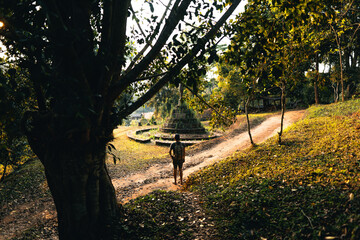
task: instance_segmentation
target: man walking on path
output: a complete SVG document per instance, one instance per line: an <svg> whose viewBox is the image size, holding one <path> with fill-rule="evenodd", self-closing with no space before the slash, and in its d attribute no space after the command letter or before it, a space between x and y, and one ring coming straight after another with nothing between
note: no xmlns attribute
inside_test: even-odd
<svg viewBox="0 0 360 240"><path fill-rule="evenodd" d="M175 142L171 144L169 153L173 161L173 165L174 169L173 173L174 175L174 183L176 186L177 182L177 168L179 169L180 181L181 186L183 183L182 179L183 177L183 173L182 168L183 164L185 161L185 146L184 144L180 142L180 136L179 134L175 134Z"/></svg>

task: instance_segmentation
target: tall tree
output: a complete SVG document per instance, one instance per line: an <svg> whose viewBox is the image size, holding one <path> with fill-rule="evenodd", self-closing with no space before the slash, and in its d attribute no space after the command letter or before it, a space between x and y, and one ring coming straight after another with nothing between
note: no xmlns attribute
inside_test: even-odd
<svg viewBox="0 0 360 240"><path fill-rule="evenodd" d="M45 174L57 209L60 239L97 239L106 238L107 229L116 213L118 208L114 189L105 164L105 152L107 144L112 138L112 132L119 119L123 119L155 95L167 82L176 77L186 65L188 70L195 69L199 61L205 61L205 53L216 43L215 39L218 31L240 2L240 0L226 1L215 1L211 4L207 1L174 0L163 21L159 22L154 10L154 5L162 2L146 1L151 16L147 19L149 28L142 31L127 32L128 19L138 13L132 10L130 0L117 1L87 0L56 0L44 1L23 0L19 1L1 1L0 10L0 20L5 25L0 31L1 40L5 44L10 55L17 61L20 66L28 70L31 83L27 86L36 95L37 105L36 110L25 112L22 125L31 147L45 167ZM149 45L149 48L131 62L126 62L126 56L134 55L133 48L129 47L131 42ZM124 101L118 112L113 110L114 102L131 92L140 95L133 101ZM215 19L215 11L227 8L219 19Z"/></svg>
<svg viewBox="0 0 360 240"><path fill-rule="evenodd" d="M344 83L345 79L344 74L344 65L346 66L347 61L343 59L347 56L348 60L350 56L349 48L354 47L354 40L355 40L360 27L359 17L359 5L358 1L352 0L342 0L333 2L331 1L326 1L327 11L328 24L331 31L333 35L336 45L335 51L338 53L338 59L340 71L341 95L341 100L344 101L345 99L345 90Z"/></svg>
<svg viewBox="0 0 360 240"><path fill-rule="evenodd" d="M307 4L302 2L262 1L253 0L248 3L245 11L237 20L233 26L234 36L226 56L229 62L243 68L243 72L250 76L251 79L259 79L258 84L270 80L272 86L278 87L281 91L281 106L282 110L281 121L281 126L279 134L279 142L281 142L282 129L286 103L286 89L291 82L295 79L298 74L304 71L301 66L308 61L307 50L306 46L303 42L305 31L302 29L304 21L307 17L302 15L305 11ZM253 88L254 84L250 84L249 87ZM265 85L264 83L260 89Z"/></svg>

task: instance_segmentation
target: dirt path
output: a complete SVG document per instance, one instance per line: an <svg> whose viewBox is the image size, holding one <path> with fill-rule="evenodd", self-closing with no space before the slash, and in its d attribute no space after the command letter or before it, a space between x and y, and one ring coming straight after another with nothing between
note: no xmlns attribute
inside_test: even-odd
<svg viewBox="0 0 360 240"><path fill-rule="evenodd" d="M139 173L125 177L119 178L112 176L113 182L119 202L125 203L132 199L145 195L155 190L176 190L181 188L173 184L172 169L172 163L168 164L157 164L151 167L144 172ZM209 149L202 151L186 157L186 161L184 165L184 180L191 174L230 155L236 151L248 148L250 146L248 134L245 132L232 137L225 138L218 144ZM252 130L253 139L255 143L260 143L273 136L280 130L280 115L275 115L266 120L261 124ZM305 111L303 110L286 112L284 120L284 129L293 123L299 120L303 117Z"/></svg>
<svg viewBox="0 0 360 240"><path fill-rule="evenodd" d="M23 204L18 205L8 216L4 216L0 222L0 240L5 239L9 239L29 228L36 225L43 226L42 234L36 239L58 239L56 231L56 213L51 197L35 202L30 200ZM181 188L172 184L173 180L172 175L172 163L167 164L157 164L143 172L124 177L112 176L113 182L119 202L125 203L139 196L145 195L155 190L176 190ZM205 167L230 155L237 150L245 149L250 146L247 132L230 137L225 137L217 144L205 150L187 156L184 168L184 178L204 167ZM213 229L213 224L211 220L205 218L205 214L198 201L198 197L191 193L184 193L192 207L189 214L190 227L196 232L197 239L205 239ZM269 138L278 132L280 125L280 115L274 115L252 130L252 133L254 142L259 143ZM304 111L292 111L286 113L285 118L284 128L297 121L302 118Z"/></svg>

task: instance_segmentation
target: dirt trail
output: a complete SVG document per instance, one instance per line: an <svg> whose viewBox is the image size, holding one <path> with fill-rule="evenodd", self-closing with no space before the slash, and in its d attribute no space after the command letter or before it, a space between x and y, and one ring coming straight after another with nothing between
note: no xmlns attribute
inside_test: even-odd
<svg viewBox="0 0 360 240"><path fill-rule="evenodd" d="M132 199L145 195L155 190L176 190L181 188L177 185L173 185L172 168L172 163L167 164L157 164L151 167L144 172L139 173L121 178L112 177L112 181L117 193L118 200L123 203L125 203ZM184 180L191 174L230 155L236 151L245 149L250 146L248 134L245 132L232 137L223 138L223 141L209 149L202 151L186 157L186 161L184 164ZM255 143L260 143L273 136L280 130L280 115L276 115L269 118L252 130L253 139ZM284 129L293 123L299 120L303 117L305 111L303 110L286 112L284 120Z"/></svg>
<svg viewBox="0 0 360 240"><path fill-rule="evenodd" d="M39 224L44 226L41 239L58 239L56 231L56 214L54 205L50 197L37 202L31 201L18 205L8 216L4 216L0 222L0 240L5 239L9 239L13 237L34 225ZM157 164L143 172L120 178L112 175L113 182L117 195L119 201L124 203L139 196L145 195L155 190L161 189L166 190L176 190L181 188L172 184L173 180L172 175L172 163L168 164ZM230 155L237 150L245 149L250 146L247 133L243 133L230 137L223 137L220 143L210 148L186 157L186 161L184 165L184 178L204 167L205 167ZM252 130L252 133L254 142L259 143L269 138L278 132L280 125L280 115L274 115ZM207 236L213 225L211 221L207 222L208 227L201 227L209 220L203 221L205 214L197 202L197 198L191 193L186 193L186 198L192 198L188 202L193 203L196 214L192 214L190 219L194 224L197 234L201 237L198 239L208 239L200 236ZM305 111L292 111L285 114L284 128L301 119ZM195 219L192 218L199 218L200 222ZM197 226L198 223L202 225Z"/></svg>

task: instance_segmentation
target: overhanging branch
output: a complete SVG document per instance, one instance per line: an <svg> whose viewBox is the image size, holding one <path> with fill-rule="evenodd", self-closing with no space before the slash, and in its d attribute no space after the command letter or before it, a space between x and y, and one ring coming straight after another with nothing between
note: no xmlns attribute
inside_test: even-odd
<svg viewBox="0 0 360 240"><path fill-rule="evenodd" d="M132 82L136 82L146 80L153 78L154 78L158 77L163 76L169 72L164 72L162 73L156 74L148 76L142 77L143 78L138 78Z"/></svg>
<svg viewBox="0 0 360 240"><path fill-rule="evenodd" d="M233 3L213 27L203 38L199 39L198 43L194 46L191 52L189 53L182 59L171 69L152 87L141 97L126 109L122 111L119 115L123 117L127 116L144 104L154 96L165 84L178 75L182 68L192 60L200 51L200 50L204 48L206 43L215 36L217 32L236 8L242 0L234 0Z"/></svg>
<svg viewBox="0 0 360 240"><path fill-rule="evenodd" d="M109 93L109 97L110 101L114 101L129 85L132 81L138 77L149 65L158 55L168 39L169 38L179 22L185 15L188 7L192 1L190 0L183 0L180 6L174 5L162 31L159 37L156 42L152 48L142 60L133 68L121 78L111 86L111 92Z"/></svg>
<svg viewBox="0 0 360 240"><path fill-rule="evenodd" d="M132 69L136 62L145 52L151 45L152 47L152 42L155 38L159 31L161 21L162 23L165 18L167 13L167 12L170 8L172 1L173 0L170 0L157 26L155 30L148 41L147 41L145 46L143 48L135 57L129 65L125 72L127 73L128 72ZM133 9L132 10L132 6L130 6L130 10L133 14L135 16L136 22L144 38L146 38L146 37L141 27ZM178 1L175 4L177 7L179 0L176 0Z"/></svg>

